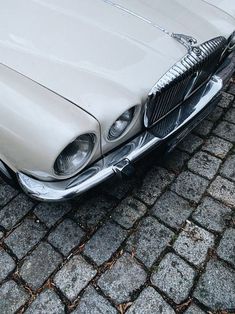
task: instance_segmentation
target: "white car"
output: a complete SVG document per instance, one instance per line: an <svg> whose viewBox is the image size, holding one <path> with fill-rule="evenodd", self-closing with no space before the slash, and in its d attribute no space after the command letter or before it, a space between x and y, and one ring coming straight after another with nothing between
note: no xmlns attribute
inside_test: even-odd
<svg viewBox="0 0 235 314"><path fill-rule="evenodd" d="M231 77L235 68L235 19L221 10L201 0L65 0L1 0L0 23L0 170L1 176L12 183L16 183L30 196L41 201L55 201L69 199L82 193L115 175L129 174L134 161L164 144L166 150L172 150L183 137L215 108L220 98L220 92Z"/></svg>

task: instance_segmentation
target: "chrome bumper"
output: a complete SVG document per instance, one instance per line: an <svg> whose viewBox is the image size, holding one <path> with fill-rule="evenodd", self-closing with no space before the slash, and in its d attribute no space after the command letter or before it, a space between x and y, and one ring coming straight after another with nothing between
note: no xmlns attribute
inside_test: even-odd
<svg viewBox="0 0 235 314"><path fill-rule="evenodd" d="M170 149L174 146L203 119L204 119L217 104L219 100L218 97L222 89L232 76L235 69L235 55L230 56L206 85L195 93L192 97L185 102L178 108L152 128L147 130L113 152L103 158L75 177L64 181L48 182L43 182L28 176L20 172L17 175L18 182L23 190L30 196L35 199L42 201L57 201L70 199L83 193L115 175L124 173L128 173L131 167L132 163L161 144L171 139L171 144Z"/></svg>

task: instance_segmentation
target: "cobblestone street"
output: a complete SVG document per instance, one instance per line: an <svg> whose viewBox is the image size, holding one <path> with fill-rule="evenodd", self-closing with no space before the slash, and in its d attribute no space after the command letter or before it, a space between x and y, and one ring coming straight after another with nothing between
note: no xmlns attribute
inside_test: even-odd
<svg viewBox="0 0 235 314"><path fill-rule="evenodd" d="M93 313L163 314L180 313L192 314L211 313L235 313L235 83L230 83L217 109L190 134L168 157L161 161L154 154L139 162L135 176L122 182L114 180L98 187L78 200L55 204L37 203L0 181L0 314L15 313Z"/></svg>

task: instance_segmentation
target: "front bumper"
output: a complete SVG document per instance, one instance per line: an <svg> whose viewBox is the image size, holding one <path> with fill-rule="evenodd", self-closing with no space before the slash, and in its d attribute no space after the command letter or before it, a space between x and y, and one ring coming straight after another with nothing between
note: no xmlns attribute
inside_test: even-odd
<svg viewBox="0 0 235 314"><path fill-rule="evenodd" d="M123 173L128 173L132 167L132 163L162 144L168 142L170 150L188 133L209 114L218 103L220 92L232 76L235 69L235 54L232 54L224 63L206 85L201 88L191 97L164 119L162 120L152 128L148 129L121 147L117 149L100 160L75 177L64 181L48 182L44 182L28 176L21 172L17 173L17 178L20 185L24 192L33 198L42 201L57 201L70 199L83 193L115 175L119 175Z"/></svg>

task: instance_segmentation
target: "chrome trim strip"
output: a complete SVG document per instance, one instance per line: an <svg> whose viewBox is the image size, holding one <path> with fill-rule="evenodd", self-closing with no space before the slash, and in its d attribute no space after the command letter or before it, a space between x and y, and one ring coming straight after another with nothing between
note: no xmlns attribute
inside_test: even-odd
<svg viewBox="0 0 235 314"><path fill-rule="evenodd" d="M235 54L232 54L225 62L209 82L188 99L176 113L178 116L171 130L163 137L158 137L156 127L147 130L123 146L119 148L102 159L74 178L63 181L51 182L43 182L28 176L20 172L16 174L21 187L28 195L35 199L42 201L56 201L70 199L83 193L102 182L110 178L118 173L119 174L128 170L128 165L137 160L144 155L157 147L171 137L185 131L190 130L191 126L186 126L198 117L203 110L208 108L208 104L212 103L223 87L232 76L235 68ZM201 122L198 119L197 123Z"/></svg>

